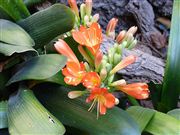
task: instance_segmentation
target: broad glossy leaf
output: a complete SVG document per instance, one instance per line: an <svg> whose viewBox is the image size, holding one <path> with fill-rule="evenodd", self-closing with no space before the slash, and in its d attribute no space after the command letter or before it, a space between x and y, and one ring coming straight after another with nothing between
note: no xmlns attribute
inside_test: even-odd
<svg viewBox="0 0 180 135"><path fill-rule="evenodd" d="M167 113L167 114L177 119L178 120L180 120L180 109L175 109L170 111Z"/></svg>
<svg viewBox="0 0 180 135"><path fill-rule="evenodd" d="M5 12L12 18L16 21L20 20L29 16L30 14L28 10L22 0L0 0L0 10L3 10Z"/></svg>
<svg viewBox="0 0 180 135"><path fill-rule="evenodd" d="M19 71L16 72L9 81L8 84L8 85L12 83L24 80L43 80L52 77L54 75L64 67L66 63L66 57L63 56L58 54L49 54L45 55L42 55L34 57L27 61L21 64Z"/></svg>
<svg viewBox="0 0 180 135"><path fill-rule="evenodd" d="M179 133L179 129L180 121L166 114L159 112L156 111L152 109L149 109L137 106L132 107L128 108L127 112L135 119L140 126L141 128L141 130L148 132L155 135L178 135ZM142 125L145 124L146 124L146 126ZM145 129L142 129L143 128Z"/></svg>
<svg viewBox="0 0 180 135"><path fill-rule="evenodd" d="M20 53L29 51L33 51L32 52L37 54L37 51L30 46L21 46L9 44L4 43L0 42L0 53L5 55L6 56L10 56L15 53Z"/></svg>
<svg viewBox="0 0 180 135"><path fill-rule="evenodd" d="M1 19L0 18L0 23L1 29L0 27L1 33L2 33L0 37L0 41L6 43L13 45L20 46L33 46L35 44L31 37L29 35L26 31L16 24L7 20Z"/></svg>
<svg viewBox="0 0 180 135"><path fill-rule="evenodd" d="M85 100L80 98L72 100L67 97L67 94L70 90L64 87L55 86L48 84L50 85L41 85L42 87L37 88L33 91L37 94L36 95L42 104L55 116L64 124L87 132L91 135L140 135L140 132L136 122L132 120L132 118L124 111L116 107L112 109L108 110L107 114L103 116L100 116L98 120L96 118L96 111L90 112L87 111L90 105L86 103L85 104Z"/></svg>
<svg viewBox="0 0 180 135"><path fill-rule="evenodd" d="M128 107L127 111L129 114L133 116L140 127L141 133L149 123L153 116L154 116L155 112L156 111L151 110L153 109L144 108L136 106L133 106L129 108Z"/></svg>
<svg viewBox="0 0 180 135"><path fill-rule="evenodd" d="M36 98L31 90L27 89L22 89L15 95L11 96L8 102L8 116L9 130L10 134L15 135L20 134L18 135L23 135L27 134L36 135L44 134L51 135L63 135L65 131L65 130L64 126L60 123L60 121L55 118L51 113L42 106Z"/></svg>
<svg viewBox="0 0 180 135"><path fill-rule="evenodd" d="M163 82L163 87L161 99L161 107L160 109L165 112L169 111L176 108L177 106L178 100L180 93L180 71L179 73L180 65L180 60L179 62L180 54L180 37L179 39L180 31L180 9L180 1L178 0L174 0L173 11L171 25L170 38L168 48L168 52L167 61L164 79Z"/></svg>
<svg viewBox="0 0 180 135"><path fill-rule="evenodd" d="M10 56L15 53L20 53L30 51L34 51L32 52L37 53L35 49L32 48L33 44L34 46L34 41L32 39L27 33L26 31L21 28L21 27L14 23L7 20L1 19L0 18L1 33L2 33L0 37L0 53L5 55L6 56Z"/></svg>
<svg viewBox="0 0 180 135"><path fill-rule="evenodd" d="M64 5L60 4L56 4L44 10L42 10L19 22L19 23L31 36L35 41L36 45L36 49L37 48L41 47L47 44L53 39L59 35L69 31L73 28L75 18L73 13L70 8L69 8Z"/></svg>
<svg viewBox="0 0 180 135"><path fill-rule="evenodd" d="M0 129L5 128L9 127L8 126L7 113L7 102L5 101L0 101Z"/></svg>

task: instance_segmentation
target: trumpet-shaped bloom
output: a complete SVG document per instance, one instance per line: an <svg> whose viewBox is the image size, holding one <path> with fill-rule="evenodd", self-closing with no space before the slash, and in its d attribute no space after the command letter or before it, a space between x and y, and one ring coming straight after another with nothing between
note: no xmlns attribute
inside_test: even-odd
<svg viewBox="0 0 180 135"><path fill-rule="evenodd" d="M113 74L120 70L133 63L136 61L136 57L132 55L129 56L124 59L118 64L110 71L110 74Z"/></svg>
<svg viewBox="0 0 180 135"><path fill-rule="evenodd" d="M88 72L84 77L82 81L82 83L86 88L91 89L96 87L100 87L101 83L101 80L99 75L95 72Z"/></svg>
<svg viewBox="0 0 180 135"><path fill-rule="evenodd" d="M58 52L63 55L67 57L68 59L68 61L75 62L75 63L79 63L78 59L77 58L71 49L66 42L61 39L59 39L54 45L54 46L57 51Z"/></svg>
<svg viewBox="0 0 180 135"><path fill-rule="evenodd" d="M66 42L60 39L55 43L55 45L54 46L57 51L61 54L67 57L68 58L68 62L66 63L66 67L62 69L62 73L65 77L64 80L66 84L73 85L75 86L79 84L80 82L81 84L82 79L85 75L86 73L84 65L82 62L80 64L77 58L71 49L66 43Z"/></svg>
<svg viewBox="0 0 180 135"><path fill-rule="evenodd" d="M66 67L62 69L62 73L65 77L64 78L65 83L70 85L74 85L75 86L81 83L82 80L86 73L84 64L82 62L80 63L79 64L74 62L67 62ZM78 65L80 64L80 66Z"/></svg>
<svg viewBox="0 0 180 135"><path fill-rule="evenodd" d="M79 30L73 31L72 33L74 40L80 44L80 45L84 45L84 46L88 47L88 48L94 56L99 49L100 45L100 44L102 41L102 31L98 23L92 23L89 28L84 28L86 27L81 26Z"/></svg>
<svg viewBox="0 0 180 135"><path fill-rule="evenodd" d="M106 114L106 110L107 108L111 108L114 107L115 103L115 98L113 94L109 93L107 89L105 88L96 88L92 89L90 94L88 98L86 100L87 103L91 102L92 100L93 102L90 108L89 109L90 112L94 107L96 104L97 101L97 113L98 115L100 111L101 116L102 115Z"/></svg>
<svg viewBox="0 0 180 135"><path fill-rule="evenodd" d="M122 91L127 94L137 99L145 99L149 97L149 92L148 85L145 83L135 83L131 84L123 85L116 86L117 89Z"/></svg>

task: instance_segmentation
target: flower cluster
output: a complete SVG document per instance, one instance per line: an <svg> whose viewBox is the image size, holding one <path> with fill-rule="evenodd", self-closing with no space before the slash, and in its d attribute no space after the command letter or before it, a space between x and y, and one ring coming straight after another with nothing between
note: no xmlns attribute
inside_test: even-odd
<svg viewBox="0 0 180 135"><path fill-rule="evenodd" d="M79 44L78 49L85 61L79 61L74 53L71 49L66 42L60 39L54 44L55 49L61 54L66 56L68 58L66 65L62 70L62 74L64 75L64 80L66 84L76 86L82 84L85 90L81 91L72 91L68 93L68 97L72 99L85 95L87 95L86 102L88 103L92 102L89 111L93 110L93 109L97 104L97 117L100 113L102 115L106 114L106 109L111 108L118 104L118 100L113 94L114 91L121 91L137 99L146 99L149 95L149 91L147 83L136 83L128 84L124 79L116 80L114 77L116 72L128 66L136 61L136 56L131 55L123 59L122 58L122 49L125 48L131 49L137 41L134 39L133 34L137 31L137 27L132 27L127 31L121 31L116 38L116 42L114 46L108 50L108 54L103 54L100 49L100 46L102 42L102 31L100 25L96 22L91 22L91 24L86 25L82 25L77 29L72 31L72 36L75 41ZM117 19L113 18L109 23L107 27L106 34L114 39L115 39L115 27L117 23ZM79 15L78 9L75 0L69 0L70 5L78 18ZM91 0L86 0L85 8L86 12L85 17L86 15L90 16L92 6L89 2Z"/></svg>

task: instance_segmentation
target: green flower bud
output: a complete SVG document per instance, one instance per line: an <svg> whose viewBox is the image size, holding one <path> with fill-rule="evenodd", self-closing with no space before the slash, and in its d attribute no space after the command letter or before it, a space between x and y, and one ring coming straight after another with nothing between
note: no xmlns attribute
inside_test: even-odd
<svg viewBox="0 0 180 135"><path fill-rule="evenodd" d="M121 55L116 53L115 52L114 57L113 63L114 62L113 64L114 66L118 64L119 63L121 59Z"/></svg>
<svg viewBox="0 0 180 135"><path fill-rule="evenodd" d="M84 3L80 5L80 9L81 19L83 20L86 13L86 5Z"/></svg>
<svg viewBox="0 0 180 135"><path fill-rule="evenodd" d="M107 75L107 71L106 68L103 68L100 72L100 77L102 81L106 79Z"/></svg>
<svg viewBox="0 0 180 135"><path fill-rule="evenodd" d="M112 76L108 77L108 85L110 85L114 79L114 75L110 75Z"/></svg>
<svg viewBox="0 0 180 135"><path fill-rule="evenodd" d="M112 64L108 63L106 65L107 72L110 72L112 69Z"/></svg>
<svg viewBox="0 0 180 135"><path fill-rule="evenodd" d="M130 49L130 50L134 48L136 46L137 42L136 38L129 46L128 49Z"/></svg>

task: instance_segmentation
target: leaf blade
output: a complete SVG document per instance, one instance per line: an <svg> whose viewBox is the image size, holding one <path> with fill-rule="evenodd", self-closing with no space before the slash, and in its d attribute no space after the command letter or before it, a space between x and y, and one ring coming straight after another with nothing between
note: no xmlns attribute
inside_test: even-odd
<svg viewBox="0 0 180 135"><path fill-rule="evenodd" d="M98 120L96 118L96 112L88 112L89 105L83 100L82 102L82 99L71 100L73 99L68 99L67 94L69 90L67 88L56 86L48 88L48 85L44 85L44 89L39 87L39 89L44 90L42 92L38 91L38 88L34 91L36 95L42 104L44 104L63 124L83 130L87 132L91 135L107 135L111 134L116 135L122 135L126 134L131 135L140 135L139 129L137 125L128 114L124 111L120 109L115 107L115 108L108 110L107 114L104 116L100 116ZM45 101L44 95L46 95L46 99ZM51 93L50 91L51 88Z"/></svg>
<svg viewBox="0 0 180 135"><path fill-rule="evenodd" d="M65 66L66 62L66 57L62 56L58 54L49 54L47 55L42 55L34 57L31 59L23 63L22 62L21 69L17 72L16 72L8 82L7 85L10 85L12 83L25 80L43 80L49 78L54 75L61 69Z"/></svg>

